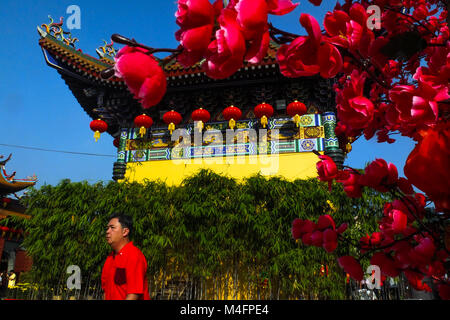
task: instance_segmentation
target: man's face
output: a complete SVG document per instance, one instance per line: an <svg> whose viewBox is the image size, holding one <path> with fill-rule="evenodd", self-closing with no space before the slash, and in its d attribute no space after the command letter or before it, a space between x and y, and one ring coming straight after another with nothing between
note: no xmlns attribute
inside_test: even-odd
<svg viewBox="0 0 450 320"><path fill-rule="evenodd" d="M120 243L126 235L128 233L128 229L127 228L123 229L121 225L118 219L119 218L114 218L109 221L109 222L107 226L106 235L106 239L108 243L110 246L117 243Z"/></svg>

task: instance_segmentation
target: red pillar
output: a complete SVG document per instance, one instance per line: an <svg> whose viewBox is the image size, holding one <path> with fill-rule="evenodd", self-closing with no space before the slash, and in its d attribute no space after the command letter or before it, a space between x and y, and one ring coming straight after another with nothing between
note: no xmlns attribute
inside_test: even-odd
<svg viewBox="0 0 450 320"><path fill-rule="evenodd" d="M27 272L31 270L32 264L32 260L30 256L29 257L25 250L18 249L16 253L16 257L14 270L17 272Z"/></svg>
<svg viewBox="0 0 450 320"><path fill-rule="evenodd" d="M5 241L5 240L0 234L0 260L1 258L3 252Z"/></svg>

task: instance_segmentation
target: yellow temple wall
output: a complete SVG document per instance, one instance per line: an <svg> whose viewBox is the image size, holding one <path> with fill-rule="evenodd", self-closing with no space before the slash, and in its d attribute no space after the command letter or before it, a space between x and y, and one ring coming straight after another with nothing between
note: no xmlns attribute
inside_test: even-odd
<svg viewBox="0 0 450 320"><path fill-rule="evenodd" d="M316 164L318 160L317 155L308 152L306 153L270 154L266 155L240 156L209 158L152 161L127 163L125 179L131 182L143 182L144 179L165 181L169 185L180 185L184 178L194 174L202 169L209 169L216 173L230 177L236 178L238 181L244 178L260 173L264 176L281 176L288 180L303 179L309 178L317 176Z"/></svg>

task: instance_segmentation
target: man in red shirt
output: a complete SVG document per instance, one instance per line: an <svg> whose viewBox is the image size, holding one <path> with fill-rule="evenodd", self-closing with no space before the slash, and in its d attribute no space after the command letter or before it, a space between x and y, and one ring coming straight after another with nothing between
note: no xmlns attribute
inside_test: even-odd
<svg viewBox="0 0 450 320"><path fill-rule="evenodd" d="M141 251L130 242L130 237L133 227L131 218L122 214L116 214L110 217L106 232L106 240L113 250L108 256L103 267L101 279L105 300L150 300L148 288L148 283L146 275L147 267L147 262L145 257Z"/></svg>

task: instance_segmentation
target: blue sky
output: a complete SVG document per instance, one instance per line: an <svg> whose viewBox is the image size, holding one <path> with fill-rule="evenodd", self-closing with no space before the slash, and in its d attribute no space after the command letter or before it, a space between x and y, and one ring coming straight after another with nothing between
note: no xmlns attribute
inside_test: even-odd
<svg viewBox="0 0 450 320"><path fill-rule="evenodd" d="M17 172L16 178L23 178L36 174L38 178L37 187L47 184L56 185L63 179L69 178L73 181L86 180L90 183L111 180L113 163L116 158L116 150L109 135L103 134L98 142L94 142L93 133L89 127L90 119L81 107L57 72L46 65L42 52L38 44L39 37L36 27L49 22L48 14L57 22L62 15L66 20L70 15L65 12L70 5L78 5L81 10L81 30L72 30L73 36L79 39L75 46L92 56L97 57L95 49L103 44L103 38L109 42L111 34L118 33L135 39L152 47L178 47L173 34L178 28L175 22L176 0L131 1L103 0L88 1L84 0L61 1L47 0L0 0L0 42L2 46L0 53L0 154L6 156L13 152L13 157L6 167L8 173ZM353 148L345 164L362 169L367 162L381 157L395 164L399 169L399 174L403 177L403 164L415 144L408 139L399 137L399 141L391 145L362 139L354 143ZM320 8L313 7L307 0L303 0L295 11L284 17L269 17L274 25L288 31L300 34L305 34L298 21L300 14L304 12L314 15L322 26L323 15L334 7L334 1L325 1ZM65 151L105 155L110 157L90 156L23 149L4 146L4 144Z"/></svg>

